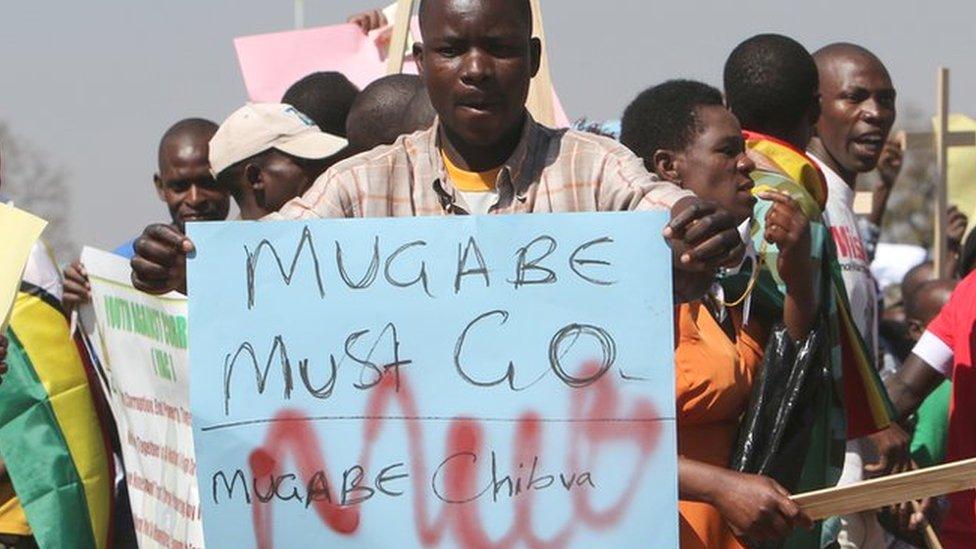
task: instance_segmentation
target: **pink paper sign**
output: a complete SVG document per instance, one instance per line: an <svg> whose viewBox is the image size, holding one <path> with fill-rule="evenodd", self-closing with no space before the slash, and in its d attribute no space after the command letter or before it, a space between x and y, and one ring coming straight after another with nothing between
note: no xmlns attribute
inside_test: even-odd
<svg viewBox="0 0 976 549"><path fill-rule="evenodd" d="M378 29L366 35L355 25L349 24L250 36L237 38L234 42L249 99L258 102L278 102L291 84L311 73L319 71L336 71L342 73L360 89L386 74L386 44L385 29ZM416 67L410 59L405 62L403 72L416 74Z"/></svg>

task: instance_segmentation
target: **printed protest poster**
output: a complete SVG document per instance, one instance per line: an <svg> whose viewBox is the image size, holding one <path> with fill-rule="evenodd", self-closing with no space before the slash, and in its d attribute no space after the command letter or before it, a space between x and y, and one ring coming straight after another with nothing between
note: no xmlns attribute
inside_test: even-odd
<svg viewBox="0 0 976 549"><path fill-rule="evenodd" d="M676 546L678 525L670 252L660 236L666 216L655 212L191 224L188 231L197 251L188 261L192 412L205 535L210 547L436 547L553 544L560 547Z"/></svg>
<svg viewBox="0 0 976 549"><path fill-rule="evenodd" d="M86 247L80 257L88 272L97 329L93 331L101 362L109 378L111 407L118 427L132 512L140 547L177 547L190 549L203 547L203 540L189 406L189 375L187 351L187 308L185 296L177 294L150 296L131 287L129 261L116 255Z"/></svg>

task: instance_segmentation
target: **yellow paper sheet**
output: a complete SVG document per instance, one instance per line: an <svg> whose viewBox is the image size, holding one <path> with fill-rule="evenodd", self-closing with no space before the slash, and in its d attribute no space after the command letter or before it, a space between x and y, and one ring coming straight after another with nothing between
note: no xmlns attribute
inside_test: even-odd
<svg viewBox="0 0 976 549"><path fill-rule="evenodd" d="M957 146L948 148L947 163L947 201L949 205L955 205L970 218L970 230L976 222L976 146L970 147ZM948 127L950 132L971 132L976 131L976 120L968 116L960 114L950 114Z"/></svg>
<svg viewBox="0 0 976 549"><path fill-rule="evenodd" d="M6 204L0 204L0 320L0 329L6 330L13 305L31 251L47 224L45 220Z"/></svg>

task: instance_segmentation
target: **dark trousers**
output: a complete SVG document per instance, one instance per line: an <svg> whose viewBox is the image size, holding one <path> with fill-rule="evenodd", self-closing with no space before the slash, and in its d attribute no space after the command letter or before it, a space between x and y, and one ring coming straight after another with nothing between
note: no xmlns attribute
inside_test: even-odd
<svg viewBox="0 0 976 549"><path fill-rule="evenodd" d="M33 536L24 536L4 534L0 534L0 549L37 549L38 546Z"/></svg>

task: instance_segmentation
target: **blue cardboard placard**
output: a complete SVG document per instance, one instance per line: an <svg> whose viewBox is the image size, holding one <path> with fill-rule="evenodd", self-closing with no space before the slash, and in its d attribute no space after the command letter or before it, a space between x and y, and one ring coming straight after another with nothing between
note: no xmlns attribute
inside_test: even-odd
<svg viewBox="0 0 976 549"><path fill-rule="evenodd" d="M532 215L189 224L189 234L198 250L188 263L191 400L198 476L206 542L212 547L465 546L492 544L523 546L543 541L574 547L677 546L677 491L670 251L660 235L667 217L657 212Z"/></svg>

